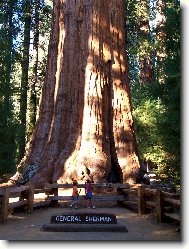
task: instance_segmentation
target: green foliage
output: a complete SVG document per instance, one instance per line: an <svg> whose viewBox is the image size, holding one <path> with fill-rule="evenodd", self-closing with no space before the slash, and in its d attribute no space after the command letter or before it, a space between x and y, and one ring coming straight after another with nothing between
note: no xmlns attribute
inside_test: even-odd
<svg viewBox="0 0 189 249"><path fill-rule="evenodd" d="M1 74L0 83L0 175L13 172L15 169L15 156L16 150L15 143L16 123L14 117L13 97L14 87L14 83L12 77L12 71L13 65L15 61L15 53L13 41L16 35L16 30L14 22L13 24L14 16L14 12L16 4L15 0L6 1L5 0L1 2L0 9L0 76Z"/></svg>
<svg viewBox="0 0 189 249"><path fill-rule="evenodd" d="M166 22L163 28L167 38L164 44L166 53L163 70L164 80L160 85L159 81L152 84L144 85L140 85L139 79L136 80L134 85L131 81L131 90L133 113L135 121L135 131L137 139L139 152L142 160L145 162L149 161L158 167L160 174L164 176L164 180L169 180L176 184L180 184L180 7L178 1L167 1L165 7Z"/></svg>
<svg viewBox="0 0 189 249"><path fill-rule="evenodd" d="M163 149L162 141L159 132L159 125L161 121L161 117L165 111L165 107L164 106L159 98L155 99L153 95L152 85L145 85L141 86L134 86L132 89L133 111L135 122L135 130L138 144L138 148L140 152L141 158L144 162L149 161L153 162L155 165L159 165L162 163L164 154Z"/></svg>
<svg viewBox="0 0 189 249"><path fill-rule="evenodd" d="M155 18L154 15L154 7L150 5L151 1L144 0L140 1L134 0L129 0L125 2L126 8L126 47L129 60L128 61L128 73L130 81L130 84L134 84L138 83L143 84L150 81L151 82L153 77L154 77L153 73L154 59L152 55L154 54L154 35L153 28L150 28ZM146 70L146 67L150 68ZM151 67L152 71L149 71Z"/></svg>
<svg viewBox="0 0 189 249"><path fill-rule="evenodd" d="M8 124L4 125L2 121L4 121L7 117L7 115L6 110L3 110L4 108L2 101L0 99L0 138L1 136L0 143L0 175L2 175L6 173L13 173L15 170L15 159L16 151L15 142L16 124L13 122L14 118L11 119L11 116L9 114L9 119ZM3 114L4 112L5 114L5 115Z"/></svg>
<svg viewBox="0 0 189 249"><path fill-rule="evenodd" d="M1 74L0 83L0 157L0 176L6 173L13 173L16 168L16 164L19 163L18 155L19 153L18 148L21 134L20 129L20 109L19 105L20 97L20 84L22 75L21 70L21 62L23 45L24 27L24 6L26 1L18 0L2 0L0 4L0 76ZM38 85L36 86L37 102L38 103L41 89L44 82L46 63L48 39L50 31L51 13L52 7L46 4L44 0L39 0L40 4L39 13L40 11L40 33L39 52L38 79ZM33 54L31 49L29 76L29 86L32 78L32 66ZM29 113L30 107L28 104L27 109L27 114L28 134L30 134ZM35 0L32 5L32 21L34 17L34 12L33 10L37 1ZM33 42L31 38L31 47ZM30 91L28 86L28 92ZM50 5L51 1L49 1Z"/></svg>
<svg viewBox="0 0 189 249"><path fill-rule="evenodd" d="M167 37L166 44L167 58L165 62L165 75L166 75L164 84L161 87L162 94L161 97L162 101L166 108L165 113L164 111L163 121L160 126L161 136L164 137L163 144L167 154L164 167L162 170L166 173L167 176L177 183L181 182L180 181L180 118L180 8L179 1L167 1L165 12L167 17L167 20L165 26L165 30Z"/></svg>

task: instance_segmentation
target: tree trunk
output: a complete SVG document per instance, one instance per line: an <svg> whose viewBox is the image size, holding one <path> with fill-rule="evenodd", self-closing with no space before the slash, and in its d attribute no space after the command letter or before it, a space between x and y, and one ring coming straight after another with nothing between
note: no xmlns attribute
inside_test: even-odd
<svg viewBox="0 0 189 249"><path fill-rule="evenodd" d="M39 166L39 171L31 178L35 185L40 186L48 182L70 182L75 178L79 181L83 181L89 178L95 182L105 182L109 181L120 182L136 182L139 175L140 166L136 150L136 142L134 137L133 122L131 111L129 93L125 63L124 0L54 0L52 28L48 54L48 60L46 78L43 89L38 118L33 135L26 148L26 153L17 170L19 170L33 163Z"/></svg>
<svg viewBox="0 0 189 249"><path fill-rule="evenodd" d="M165 24L166 20L165 15L165 8L166 4L165 0L158 0L157 2L157 6L156 21L157 19L156 34L157 43L158 45L156 50L157 62L157 73L156 71L157 76L157 80L160 84L165 82L165 61L167 57L166 46L166 34L164 28L165 30Z"/></svg>
<svg viewBox="0 0 189 249"><path fill-rule="evenodd" d="M149 50L150 42L151 44L150 29L149 19L148 10L148 5L147 0L141 0L139 4L140 6L141 12L139 16L138 31L138 35L140 38L140 52L139 59L140 79L140 83L141 85L145 84L149 84L154 82L154 70L152 60L152 54Z"/></svg>
<svg viewBox="0 0 189 249"><path fill-rule="evenodd" d="M40 4L40 0L35 0L34 3L34 26L33 30L34 36L33 41L34 59L33 71L32 78L31 86L30 91L30 107L29 114L30 118L29 127L29 134L30 136L35 126L37 113L37 95L36 88L38 81L38 73L39 55L39 20L40 16L39 14Z"/></svg>
<svg viewBox="0 0 189 249"><path fill-rule="evenodd" d="M24 155L26 142L26 122L27 102L28 80L29 60L30 37L31 19L31 4L30 0L26 0L24 8L24 33L23 48L22 67L21 87L20 102L20 119L21 123L20 128L20 132L19 151L19 156L20 160Z"/></svg>

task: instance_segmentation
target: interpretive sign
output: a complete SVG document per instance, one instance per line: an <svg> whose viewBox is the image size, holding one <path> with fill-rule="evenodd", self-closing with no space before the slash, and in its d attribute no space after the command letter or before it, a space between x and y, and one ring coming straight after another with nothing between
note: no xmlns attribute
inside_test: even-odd
<svg viewBox="0 0 189 249"><path fill-rule="evenodd" d="M75 214L71 213L73 214L65 214L53 216L51 218L51 223L69 223L90 224L117 224L117 220L115 215L114 214L96 213L79 213Z"/></svg>
<svg viewBox="0 0 189 249"><path fill-rule="evenodd" d="M115 215L114 214L102 213L92 213L88 212L84 213L72 212L74 213L66 213L58 215L51 216L51 223L49 224L44 224L41 229L41 231L56 232L110 232L128 232L128 231L125 225L121 224L117 224L117 220Z"/></svg>

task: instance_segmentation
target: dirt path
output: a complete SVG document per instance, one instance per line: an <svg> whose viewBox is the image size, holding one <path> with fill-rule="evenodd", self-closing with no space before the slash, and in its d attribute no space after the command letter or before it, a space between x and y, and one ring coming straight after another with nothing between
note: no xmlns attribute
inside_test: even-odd
<svg viewBox="0 0 189 249"><path fill-rule="evenodd" d="M116 215L119 224L124 224L127 228L129 232L44 232L39 229L44 225L50 223L50 219L52 215L56 215L65 214L70 212L70 208L59 208L48 207L44 208L34 209L33 214L23 213L18 213L9 216L7 224L4 225L0 224L0 240L14 240L18 241L23 240L49 240L70 241L79 240L81 241L86 240L115 240L136 241L140 240L147 241L151 240L152 241L156 240L169 241L180 241L180 233L176 232L177 225L173 224L169 224L165 223L159 224L148 216L140 216L137 214L124 208L98 208L92 211L95 212L100 213L112 213ZM80 212L91 212L85 208L82 208L77 211Z"/></svg>

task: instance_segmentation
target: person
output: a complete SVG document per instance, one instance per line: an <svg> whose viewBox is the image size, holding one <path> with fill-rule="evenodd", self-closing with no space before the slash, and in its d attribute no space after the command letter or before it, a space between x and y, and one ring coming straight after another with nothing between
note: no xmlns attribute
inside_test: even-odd
<svg viewBox="0 0 189 249"><path fill-rule="evenodd" d="M91 183L89 179L85 182L85 192L88 203L88 208L92 208L95 209L96 208L92 203L92 198L93 196Z"/></svg>
<svg viewBox="0 0 189 249"><path fill-rule="evenodd" d="M73 201L69 207L71 208L74 207L76 209L78 209L78 200L79 194L77 184L78 186L78 183L75 179L73 182L73 186L72 193Z"/></svg>

